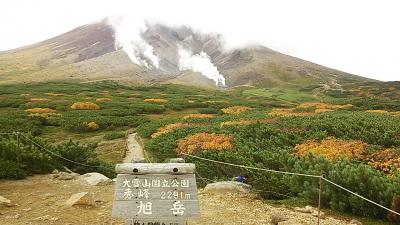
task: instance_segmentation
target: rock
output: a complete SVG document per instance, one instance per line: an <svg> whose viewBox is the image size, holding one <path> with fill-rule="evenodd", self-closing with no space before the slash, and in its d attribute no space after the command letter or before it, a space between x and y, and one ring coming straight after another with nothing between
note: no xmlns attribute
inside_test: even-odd
<svg viewBox="0 0 400 225"><path fill-rule="evenodd" d="M26 208L21 210L24 210L22 211L28 212L32 210L32 208Z"/></svg>
<svg viewBox="0 0 400 225"><path fill-rule="evenodd" d="M352 219L349 224L352 225L361 225L363 224L359 221L354 219Z"/></svg>
<svg viewBox="0 0 400 225"><path fill-rule="evenodd" d="M60 173L53 174L53 179L64 180L71 180L76 178L77 176L74 175L66 172L58 172Z"/></svg>
<svg viewBox="0 0 400 225"><path fill-rule="evenodd" d="M0 197L0 206L7 206L11 204L11 200L8 199L1 196Z"/></svg>
<svg viewBox="0 0 400 225"><path fill-rule="evenodd" d="M306 213L311 213L312 211L312 209L306 207L302 208L298 207L296 207L293 209L297 212Z"/></svg>
<svg viewBox="0 0 400 225"><path fill-rule="evenodd" d="M168 163L185 163L185 160L182 158L172 158L168 160Z"/></svg>
<svg viewBox="0 0 400 225"><path fill-rule="evenodd" d="M48 199L48 198L55 197L55 194L51 193L46 193L42 195L43 198Z"/></svg>
<svg viewBox="0 0 400 225"><path fill-rule="evenodd" d="M318 217L318 210L312 210L311 215L315 216L313 217ZM320 214L319 218L324 219L325 217L325 213L321 211L320 210Z"/></svg>
<svg viewBox="0 0 400 225"><path fill-rule="evenodd" d="M94 202L92 198L89 196L88 192L79 192L81 193L77 193L71 196L65 203L66 206L73 206L77 205L86 206L93 206Z"/></svg>
<svg viewBox="0 0 400 225"><path fill-rule="evenodd" d="M281 222L288 220L289 219L285 217L280 215L272 215L271 218L271 222L269 222L273 225L277 225Z"/></svg>
<svg viewBox="0 0 400 225"><path fill-rule="evenodd" d="M207 184L204 190L205 193L224 193L235 192L249 193L251 189L251 185L246 184L244 183L233 181L221 181L223 182L219 182L208 184Z"/></svg>
<svg viewBox="0 0 400 225"><path fill-rule="evenodd" d="M59 172L59 170L55 169L52 171L52 174L58 174Z"/></svg>
<svg viewBox="0 0 400 225"><path fill-rule="evenodd" d="M102 174L94 172L92 173L88 173L80 176L80 179L84 181L88 184L94 186L100 186L107 185L112 183L112 180Z"/></svg>

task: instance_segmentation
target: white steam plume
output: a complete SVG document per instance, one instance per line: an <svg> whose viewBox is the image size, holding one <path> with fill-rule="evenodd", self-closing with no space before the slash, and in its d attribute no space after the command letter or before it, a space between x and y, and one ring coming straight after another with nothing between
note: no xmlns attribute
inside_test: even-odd
<svg viewBox="0 0 400 225"><path fill-rule="evenodd" d="M209 56L204 52L203 51L198 54L194 55L193 55L191 51L188 50L181 47L179 47L179 69L182 70L191 70L195 72L199 72L203 75L212 80L215 82L216 86L225 86L225 79L223 75L219 73L218 69L217 68L211 61Z"/></svg>
<svg viewBox="0 0 400 225"><path fill-rule="evenodd" d="M108 22L115 28L115 39L116 47L121 47L126 53L132 62L138 65L142 65L149 68L149 64L156 68L159 68L159 57L153 53L153 47L146 42L140 35L143 32L147 29L145 25L143 20L139 20L136 18L132 18L128 16L116 18L109 18Z"/></svg>

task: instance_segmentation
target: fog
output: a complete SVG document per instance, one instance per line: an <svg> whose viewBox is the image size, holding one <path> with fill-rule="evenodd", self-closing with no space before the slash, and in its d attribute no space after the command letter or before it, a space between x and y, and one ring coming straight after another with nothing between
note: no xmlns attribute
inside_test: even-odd
<svg viewBox="0 0 400 225"><path fill-rule="evenodd" d="M154 22L161 22L167 25L187 25L204 32L221 33L227 49L237 48L249 45L260 44L281 52L287 54L350 73L381 80L400 80L400 32L397 27L400 20L399 5L395 0L378 1L364 0L354 0L350 1L338 0L303 0L259 1L255 0L237 1L215 1L207 0L199 1L159 0L133 1L117 0L113 1L97 0L60 0L56 1L48 0L1 0L0 5L0 24L2 31L2 37L0 41L0 50L6 50L34 43L49 38L90 22L102 19L107 16L128 15L133 21L137 21L135 28L129 26L123 32L137 32L144 20ZM120 44L123 48L134 49L140 49L146 61L141 60L133 52L129 57L136 63L145 65L149 61L155 68L159 59L152 52L151 46L138 42L133 43L129 40L122 40Z"/></svg>

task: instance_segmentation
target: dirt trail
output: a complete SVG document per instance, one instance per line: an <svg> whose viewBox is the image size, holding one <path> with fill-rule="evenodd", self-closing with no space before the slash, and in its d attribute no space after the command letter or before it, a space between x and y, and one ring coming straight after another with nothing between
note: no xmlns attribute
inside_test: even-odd
<svg viewBox="0 0 400 225"><path fill-rule="evenodd" d="M61 224L65 225L80 224L90 225L107 224L123 224L123 221L112 219L111 214L114 190L114 185L102 186L89 186L77 180L70 180L66 181L52 180L51 175L37 175L23 180L4 180L0 181L0 195L11 200L14 206L10 207L0 207L0 224L4 225L13 224L17 225L28 224ZM272 215L282 215L288 218L293 218L301 224L316 224L316 218L308 214L299 213L287 208L281 207L275 207L264 203L250 196L239 195L235 194L221 195L208 194L199 189L199 195L201 214L201 219L198 221L189 221L188 225L220 225L227 224L231 225L236 224L254 225L269 224ZM96 199L101 203L95 207L64 207L64 203L72 194L87 191ZM344 225L349 222L328 217L322 220L322 225Z"/></svg>
<svg viewBox="0 0 400 225"><path fill-rule="evenodd" d="M123 160L124 163L129 163L133 161L145 161L144 152L141 145L138 142L136 138L137 134L138 133L132 133L127 136L127 150L125 156Z"/></svg>

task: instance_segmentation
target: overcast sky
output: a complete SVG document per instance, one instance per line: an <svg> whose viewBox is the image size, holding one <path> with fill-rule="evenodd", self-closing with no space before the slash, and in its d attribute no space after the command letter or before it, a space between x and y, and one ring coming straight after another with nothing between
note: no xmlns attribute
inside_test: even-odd
<svg viewBox="0 0 400 225"><path fill-rule="evenodd" d="M222 33L229 47L240 47L249 44L258 43L281 52L333 68L363 76L381 80L400 80L400 5L397 0L275 0L243 0L239 1L229 0L157 0L107 0L0 0L0 51L14 48L34 43L68 31L78 26L112 15L128 14L140 20L144 19L174 25L184 24L189 25L201 31Z"/></svg>

